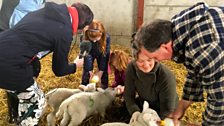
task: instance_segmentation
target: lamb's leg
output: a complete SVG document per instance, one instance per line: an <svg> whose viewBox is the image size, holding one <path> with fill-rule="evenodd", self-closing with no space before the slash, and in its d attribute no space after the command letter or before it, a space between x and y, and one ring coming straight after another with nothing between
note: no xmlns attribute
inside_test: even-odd
<svg viewBox="0 0 224 126"><path fill-rule="evenodd" d="M47 122L48 126L55 126L56 121L55 117L55 114L56 113L52 112L48 114L47 118Z"/></svg>
<svg viewBox="0 0 224 126"><path fill-rule="evenodd" d="M101 108L97 111L99 111L100 116L104 118L105 116L105 108Z"/></svg>
<svg viewBox="0 0 224 126"><path fill-rule="evenodd" d="M80 119L80 116L72 116L71 120L68 126L76 126L80 125L85 118L81 117Z"/></svg>
<svg viewBox="0 0 224 126"><path fill-rule="evenodd" d="M56 112L58 111L59 107L60 103L59 105L56 101L55 104L53 104L50 102L49 106L50 104L53 109L53 111L52 112L48 114L47 118L47 122L48 126L55 126L56 124Z"/></svg>
<svg viewBox="0 0 224 126"><path fill-rule="evenodd" d="M78 118L80 119L75 118L77 119L72 118L68 126L77 126L83 122L81 121L85 120L83 119Z"/></svg>
<svg viewBox="0 0 224 126"><path fill-rule="evenodd" d="M71 106L68 107L69 113L71 118L70 122L68 126L77 126L81 124L83 120L87 117L86 112L87 114L87 110L84 106L80 106L77 108L73 108L75 107L71 105Z"/></svg>
<svg viewBox="0 0 224 126"><path fill-rule="evenodd" d="M64 111L63 117L61 121L60 126L67 126L68 122L69 124L70 116L67 111Z"/></svg>

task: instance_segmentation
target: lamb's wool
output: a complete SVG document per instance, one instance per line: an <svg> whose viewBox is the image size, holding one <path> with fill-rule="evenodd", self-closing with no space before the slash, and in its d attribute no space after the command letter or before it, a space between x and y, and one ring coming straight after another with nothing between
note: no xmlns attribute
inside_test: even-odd
<svg viewBox="0 0 224 126"><path fill-rule="evenodd" d="M105 90L101 89L98 89L98 92L83 92L73 95L64 101L62 103L59 108L59 110L56 114L56 117L62 117L63 114L63 117L61 122L61 126L77 126L82 123L83 120L87 117L91 115L99 113L102 117L104 117L106 108L110 105L115 98L117 91L109 88Z"/></svg>

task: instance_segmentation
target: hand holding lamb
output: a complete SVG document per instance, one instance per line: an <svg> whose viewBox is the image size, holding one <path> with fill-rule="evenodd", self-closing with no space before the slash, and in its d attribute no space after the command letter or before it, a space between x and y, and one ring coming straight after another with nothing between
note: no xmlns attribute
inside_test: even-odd
<svg viewBox="0 0 224 126"><path fill-rule="evenodd" d="M156 111L150 108L149 109L149 105L148 102L145 101L143 105L143 110L140 114L138 113L131 115L133 116L137 116L135 117L131 117L136 119L134 120L136 121L130 121L130 123L129 124L116 122L112 123L106 123L100 126L158 126L157 123L159 120L160 122L160 117L158 115Z"/></svg>

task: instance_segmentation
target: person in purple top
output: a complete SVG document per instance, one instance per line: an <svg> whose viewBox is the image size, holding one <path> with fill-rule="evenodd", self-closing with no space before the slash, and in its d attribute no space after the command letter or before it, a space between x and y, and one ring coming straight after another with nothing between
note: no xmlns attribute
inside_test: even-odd
<svg viewBox="0 0 224 126"><path fill-rule="evenodd" d="M117 85L121 85L124 86L125 76L125 71L129 62L129 58L128 54L123 51L119 50L115 50L111 52L109 61L109 65L112 70L114 73L114 80L112 84L112 86L113 88L119 86Z"/></svg>

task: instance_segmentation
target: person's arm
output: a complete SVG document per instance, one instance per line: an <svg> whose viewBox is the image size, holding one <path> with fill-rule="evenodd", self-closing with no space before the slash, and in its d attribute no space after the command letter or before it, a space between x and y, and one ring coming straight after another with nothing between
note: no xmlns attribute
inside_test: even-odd
<svg viewBox="0 0 224 126"><path fill-rule="evenodd" d="M191 70L189 71L188 72L186 82L184 86L182 100L180 100L177 107L173 113L172 111L168 117L173 119L175 126L178 126L178 120L179 120L183 117L186 110L193 102L194 101L203 101L203 91L201 85L197 82L195 77L196 77L192 72L191 74Z"/></svg>
<svg viewBox="0 0 224 126"><path fill-rule="evenodd" d="M177 107L174 112L170 113L169 118L172 118L174 122L174 125L177 126L179 125L179 121L178 120L182 118L186 110L192 103L192 101L182 100L180 100Z"/></svg>
<svg viewBox="0 0 224 126"><path fill-rule="evenodd" d="M188 71L188 72L185 84L184 85L182 99L190 101L201 102L199 101L204 101L203 94L203 88L199 81L197 81L196 75L192 72L194 71Z"/></svg>
<svg viewBox="0 0 224 126"><path fill-rule="evenodd" d="M53 72L54 72L56 76L63 76L68 74L75 73L76 71L76 64L74 63L69 64L68 61L68 55L70 48L70 46L71 42L61 41L56 41L54 47L55 45L53 52L52 62L52 66Z"/></svg>
<svg viewBox="0 0 224 126"><path fill-rule="evenodd" d="M160 83L158 87L161 90L159 91L160 107L159 105L160 109L159 114L161 119L163 119L169 115L170 113L174 111L177 105L178 101L178 96L176 92L176 80L174 74L166 67L162 65L161 66L160 73L158 78L158 82Z"/></svg>
<svg viewBox="0 0 224 126"><path fill-rule="evenodd" d="M115 87L119 85L124 85L124 83L122 81L123 77L122 79L124 73L122 71L118 71L115 67L114 70L114 80L112 86L113 87Z"/></svg>
<svg viewBox="0 0 224 126"><path fill-rule="evenodd" d="M88 71L90 75L90 79L89 77L90 81L93 76L95 74L93 73L93 69L94 65L93 67L94 62L93 64L93 58L91 54L88 54L88 55L84 57L84 69L83 69L86 73Z"/></svg>
<svg viewBox="0 0 224 126"><path fill-rule="evenodd" d="M106 51L104 55L102 56L101 57L100 62L99 71L103 71L101 72L106 71L107 71L108 67L108 63L110 54L110 36L108 33L106 36Z"/></svg>
<svg viewBox="0 0 224 126"><path fill-rule="evenodd" d="M116 70L114 70L113 74L114 72L114 81L112 83L112 87L115 88L118 84L117 85L117 80L118 76Z"/></svg>
<svg viewBox="0 0 224 126"><path fill-rule="evenodd" d="M80 58L78 55L74 61L74 63L75 63L77 68L83 67L84 62L84 58Z"/></svg>
<svg viewBox="0 0 224 126"><path fill-rule="evenodd" d="M131 116L134 112L139 111L140 113L140 108L138 106L135 102L135 97L136 93L135 86L135 79L134 81L135 76L134 76L135 74L134 67L132 63L132 62L129 64L128 65L126 71L125 85L124 94L124 98L126 105L128 111Z"/></svg>

